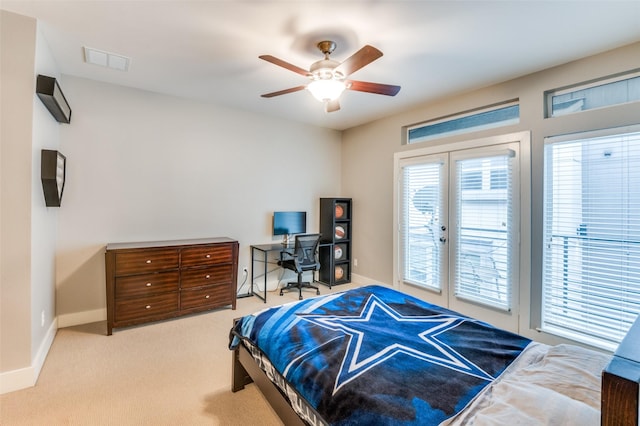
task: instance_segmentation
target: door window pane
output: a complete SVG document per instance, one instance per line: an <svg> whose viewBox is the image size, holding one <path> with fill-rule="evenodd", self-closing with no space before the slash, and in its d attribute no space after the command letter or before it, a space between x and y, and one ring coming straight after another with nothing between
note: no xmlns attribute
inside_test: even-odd
<svg viewBox="0 0 640 426"><path fill-rule="evenodd" d="M442 161L403 166L402 183L403 188L402 217L400 228L403 265L403 281L437 290L441 289L440 262L439 224L441 207L441 177Z"/></svg>
<svg viewBox="0 0 640 426"><path fill-rule="evenodd" d="M456 218L456 245L455 249L456 269L455 277L456 297L500 308L506 310L510 310L510 271L512 200L511 187L512 165L512 155L506 154L497 156L457 160L455 168L457 185L455 202ZM465 181L470 174L476 174L479 184L471 187Z"/></svg>

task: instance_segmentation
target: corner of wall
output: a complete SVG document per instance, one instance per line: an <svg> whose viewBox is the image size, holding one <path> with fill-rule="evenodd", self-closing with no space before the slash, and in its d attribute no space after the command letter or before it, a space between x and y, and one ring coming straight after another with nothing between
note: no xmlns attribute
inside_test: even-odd
<svg viewBox="0 0 640 426"><path fill-rule="evenodd" d="M58 324L60 328L70 327L72 326L85 324L102 321L106 321L107 317L107 312L106 308L97 309L67 314L62 314L57 317Z"/></svg>
<svg viewBox="0 0 640 426"><path fill-rule="evenodd" d="M53 343L58 328L57 321L54 321L49 328L44 339L43 339L32 364L28 367L0 373L0 394L8 393L35 386L41 370L44 364L47 355Z"/></svg>

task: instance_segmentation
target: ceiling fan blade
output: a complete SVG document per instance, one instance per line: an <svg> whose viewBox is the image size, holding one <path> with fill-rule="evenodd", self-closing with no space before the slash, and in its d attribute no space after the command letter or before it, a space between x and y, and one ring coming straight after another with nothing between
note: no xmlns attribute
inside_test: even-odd
<svg viewBox="0 0 640 426"><path fill-rule="evenodd" d="M261 97L268 98L286 94L291 93L305 89L307 87L304 85L300 86L299 86L291 88L265 94L262 94Z"/></svg>
<svg viewBox="0 0 640 426"><path fill-rule="evenodd" d="M384 55L383 53L374 46L366 45L358 51L339 65L334 71L337 71L341 73L346 77L372 62Z"/></svg>
<svg viewBox="0 0 640 426"><path fill-rule="evenodd" d="M308 71L299 67L282 60L270 55L260 55L259 58L294 72L307 77L311 75Z"/></svg>
<svg viewBox="0 0 640 426"><path fill-rule="evenodd" d="M400 91L401 87L399 86L376 83L350 80L346 81L347 89L352 90L371 93L385 95L390 96L394 96Z"/></svg>
<svg viewBox="0 0 640 426"><path fill-rule="evenodd" d="M334 100L325 102L325 112L329 113L332 112L340 110L340 106L338 98Z"/></svg>

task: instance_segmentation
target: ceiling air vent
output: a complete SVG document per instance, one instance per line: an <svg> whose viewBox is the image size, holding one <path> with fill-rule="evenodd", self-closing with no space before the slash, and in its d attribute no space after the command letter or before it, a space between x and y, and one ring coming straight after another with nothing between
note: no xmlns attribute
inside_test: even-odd
<svg viewBox="0 0 640 426"><path fill-rule="evenodd" d="M130 60L128 57L88 47L84 47L85 62L92 64L109 68L121 71L127 71L129 66Z"/></svg>

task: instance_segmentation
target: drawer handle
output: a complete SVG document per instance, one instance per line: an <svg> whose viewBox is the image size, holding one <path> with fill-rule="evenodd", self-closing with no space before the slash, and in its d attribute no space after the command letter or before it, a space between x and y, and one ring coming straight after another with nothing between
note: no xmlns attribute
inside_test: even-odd
<svg viewBox="0 0 640 426"><path fill-rule="evenodd" d="M204 257L209 258L212 256L209 254L208 254Z"/></svg>
<svg viewBox="0 0 640 426"><path fill-rule="evenodd" d="M145 305L147 306L144 308L149 309L151 308L151 305Z"/></svg>
<svg viewBox="0 0 640 426"><path fill-rule="evenodd" d="M205 299L209 299L210 297L210 295L206 295L205 298Z"/></svg>
<svg viewBox="0 0 640 426"><path fill-rule="evenodd" d="M146 264L150 264L153 262L150 260L146 260Z"/></svg>
<svg viewBox="0 0 640 426"><path fill-rule="evenodd" d="M207 279L211 278L210 277L210 275L208 274L204 277Z"/></svg>
<svg viewBox="0 0 640 426"><path fill-rule="evenodd" d="M146 285L147 287L151 287L152 286L151 282L147 282Z"/></svg>

